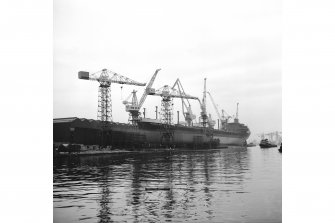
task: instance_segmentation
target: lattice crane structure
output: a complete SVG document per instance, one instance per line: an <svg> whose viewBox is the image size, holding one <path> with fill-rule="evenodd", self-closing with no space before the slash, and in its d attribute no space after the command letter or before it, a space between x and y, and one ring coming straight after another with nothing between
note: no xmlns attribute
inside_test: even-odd
<svg viewBox="0 0 335 223"><path fill-rule="evenodd" d="M199 100L198 97L192 96L171 87L167 85L166 85L161 88L156 90L152 95L160 96L162 97L161 104L161 115L162 115L161 119L162 123L167 125L171 125L173 120L173 98L192 99Z"/></svg>
<svg viewBox="0 0 335 223"><path fill-rule="evenodd" d="M91 73L84 71L79 71L78 76L79 79L96 81L100 82L99 83L98 110L97 119L104 122L112 122L112 111L111 92L110 87L112 83L131 85L141 86L145 86L147 84L138 82L126 77L109 70L104 69L95 73Z"/></svg>

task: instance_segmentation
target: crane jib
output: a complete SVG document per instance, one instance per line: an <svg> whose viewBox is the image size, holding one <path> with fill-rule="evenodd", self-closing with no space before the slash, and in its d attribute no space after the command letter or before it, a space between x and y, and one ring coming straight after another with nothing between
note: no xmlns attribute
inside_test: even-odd
<svg viewBox="0 0 335 223"><path fill-rule="evenodd" d="M111 83L125 84L130 85L144 86L147 84L145 83L131 82L116 80L107 80Z"/></svg>

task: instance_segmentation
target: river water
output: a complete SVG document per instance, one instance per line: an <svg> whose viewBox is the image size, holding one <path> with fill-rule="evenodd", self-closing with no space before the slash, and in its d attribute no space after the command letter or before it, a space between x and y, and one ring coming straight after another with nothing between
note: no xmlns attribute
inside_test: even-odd
<svg viewBox="0 0 335 223"><path fill-rule="evenodd" d="M54 159L54 197L53 206L55 223L79 222L218 222L240 222L269 223L282 221L282 154L278 152L277 148L263 149L257 147L214 150L179 150L160 152L147 152L118 155L81 156L59 157Z"/></svg>

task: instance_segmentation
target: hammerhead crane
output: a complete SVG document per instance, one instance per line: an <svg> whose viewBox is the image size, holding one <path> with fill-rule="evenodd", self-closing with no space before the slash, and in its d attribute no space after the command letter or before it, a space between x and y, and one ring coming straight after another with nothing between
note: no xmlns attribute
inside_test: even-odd
<svg viewBox="0 0 335 223"><path fill-rule="evenodd" d="M145 86L145 83L141 83L133 80L121 75L106 69L93 73L91 73L84 71L78 71L78 79L97 81L99 82L99 89L98 108L98 112L97 119L101 121L108 122L112 121L112 113L111 96L110 87L112 83L123 84L130 85Z"/></svg>
<svg viewBox="0 0 335 223"><path fill-rule="evenodd" d="M138 102L135 89L129 96L128 96L126 100L122 101L124 102L122 103L126 105L126 111L129 112L129 113L131 117L131 121L132 121L134 125L139 119L140 112L139 112L148 94L153 94L155 91L156 90L152 88L152 86L156 77L158 73L161 69L157 69L153 75L151 79L147 85L141 98L139 102ZM132 95L132 100L131 102L127 101L129 100Z"/></svg>
<svg viewBox="0 0 335 223"><path fill-rule="evenodd" d="M196 117L193 113L191 107L191 105L188 98L181 97L182 105L182 110L183 114L188 126L191 126L192 122ZM177 86L180 93L185 94L184 88L183 87L179 79L180 78L178 78L172 87L173 90ZM186 112L185 110L186 107Z"/></svg>
<svg viewBox="0 0 335 223"><path fill-rule="evenodd" d="M162 98L161 109L162 117L163 115L162 120L163 124L167 124L170 125L172 124L173 110L173 105L172 100L173 98L192 99L199 100L197 97L189 95L184 92L182 92L167 85L166 85L161 88L155 91L156 92L150 95L161 96Z"/></svg>

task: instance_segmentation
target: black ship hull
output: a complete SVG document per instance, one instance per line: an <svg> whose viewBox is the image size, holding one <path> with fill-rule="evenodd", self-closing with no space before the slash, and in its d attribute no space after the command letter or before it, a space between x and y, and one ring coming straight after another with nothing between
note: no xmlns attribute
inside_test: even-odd
<svg viewBox="0 0 335 223"><path fill-rule="evenodd" d="M250 134L248 130L241 133L236 131L218 130L202 127L190 127L179 125L165 125L161 123L144 121L134 125L111 122L112 123L103 123L99 121L93 120L74 118L67 118L65 119L54 119L54 143L68 143L88 145L110 146L113 148L157 148L161 147L178 148L217 148L231 145L240 146L246 146L246 141Z"/></svg>

